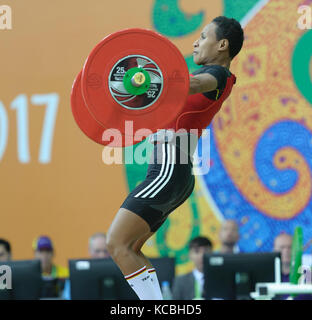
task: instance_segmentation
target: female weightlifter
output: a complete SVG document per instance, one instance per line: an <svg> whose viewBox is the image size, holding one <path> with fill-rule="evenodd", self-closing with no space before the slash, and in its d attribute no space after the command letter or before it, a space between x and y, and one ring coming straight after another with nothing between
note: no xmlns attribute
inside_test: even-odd
<svg viewBox="0 0 312 320"><path fill-rule="evenodd" d="M129 284L141 300L161 300L162 296L155 270L150 262L141 251L143 245L160 227L165 221L170 213L178 207L189 197L193 190L195 182L192 161L192 150L186 151L182 150L178 138L173 144L167 136L160 138L159 132L151 136L150 141L155 145L145 180L130 193L122 204L113 221L108 231L107 238L108 249L112 258L119 267ZM175 130L186 129L190 138L190 129L196 129L200 132L196 137L197 141L201 135L201 130L206 128L211 122L214 116L220 109L223 102L230 94L236 78L229 70L232 59L240 52L244 39L244 33L239 22L233 19L222 16L216 18L202 30L199 39L194 42L193 58L195 63L202 66L190 76L189 96L182 112L173 125ZM187 160L182 163L181 158L184 153Z"/></svg>

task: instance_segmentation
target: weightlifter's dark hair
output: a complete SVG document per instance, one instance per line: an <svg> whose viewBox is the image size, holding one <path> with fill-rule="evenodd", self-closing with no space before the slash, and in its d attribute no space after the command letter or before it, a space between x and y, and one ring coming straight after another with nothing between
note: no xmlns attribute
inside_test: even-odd
<svg viewBox="0 0 312 320"><path fill-rule="evenodd" d="M240 23L236 20L232 18L228 18L224 16L219 16L211 21L217 25L216 31L217 41L221 40L222 39L227 39L229 42L229 54L231 59L233 59L240 51L242 47L244 40L244 32L242 28Z"/></svg>

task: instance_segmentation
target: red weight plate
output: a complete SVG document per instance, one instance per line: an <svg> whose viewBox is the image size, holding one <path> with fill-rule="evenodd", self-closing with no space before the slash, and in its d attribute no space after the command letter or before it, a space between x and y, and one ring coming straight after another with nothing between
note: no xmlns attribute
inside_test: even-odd
<svg viewBox="0 0 312 320"><path fill-rule="evenodd" d="M155 132L159 129L168 128L167 126L174 121L184 105L188 94L189 86L189 72L183 56L173 43L166 38L151 30L139 29L127 29L110 35L103 39L92 51L85 63L82 75L82 93L87 106L91 114L106 128L116 128L128 136L132 134L125 131L125 121L133 121L133 129L134 133L143 128ZM142 67L148 71L152 79L150 89L146 94L138 96L131 96L125 90L122 83L123 74L132 67Z"/></svg>
<svg viewBox="0 0 312 320"><path fill-rule="evenodd" d="M89 113L88 109L85 104L82 94L81 89L81 78L82 72L80 72L75 80L73 84L71 95L71 107L74 118L78 126L84 133L88 137L99 144L106 145L110 144L110 146L115 147L125 146L134 144L132 142L124 138L120 133L115 135L109 139L108 136L107 141L103 141L102 137L106 129Z"/></svg>

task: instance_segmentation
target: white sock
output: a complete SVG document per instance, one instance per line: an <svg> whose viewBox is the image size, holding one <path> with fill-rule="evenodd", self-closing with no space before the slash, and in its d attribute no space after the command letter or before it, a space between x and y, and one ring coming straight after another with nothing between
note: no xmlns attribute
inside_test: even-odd
<svg viewBox="0 0 312 320"><path fill-rule="evenodd" d="M156 294L155 291L153 283L151 282L149 273L146 268L146 265L138 270L126 276L125 277L125 278L131 287L135 292L141 301L142 300L156 300L158 299Z"/></svg>
<svg viewBox="0 0 312 320"><path fill-rule="evenodd" d="M163 300L163 298L161 290L158 279L156 272L157 271L153 268L149 269L146 270L149 272L150 278L157 296L157 300Z"/></svg>

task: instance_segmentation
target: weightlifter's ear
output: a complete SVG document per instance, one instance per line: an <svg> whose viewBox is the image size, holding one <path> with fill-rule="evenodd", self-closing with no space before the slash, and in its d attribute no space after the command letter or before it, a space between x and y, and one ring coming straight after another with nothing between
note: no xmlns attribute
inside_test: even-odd
<svg viewBox="0 0 312 320"><path fill-rule="evenodd" d="M229 41L227 39L223 39L219 41L219 45L218 50L220 52L225 51L229 49Z"/></svg>

